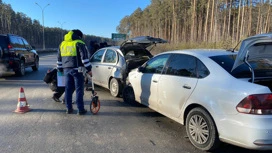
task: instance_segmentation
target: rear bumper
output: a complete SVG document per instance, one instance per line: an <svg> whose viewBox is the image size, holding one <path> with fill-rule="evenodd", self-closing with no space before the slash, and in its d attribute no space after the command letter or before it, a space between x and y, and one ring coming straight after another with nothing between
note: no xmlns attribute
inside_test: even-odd
<svg viewBox="0 0 272 153"><path fill-rule="evenodd" d="M272 115L256 115L242 114L238 114L236 115L232 115L227 118L222 119L224 120L219 121L218 128L219 136L221 140L222 141L235 145L245 148L259 150L272 150Z"/></svg>
<svg viewBox="0 0 272 153"><path fill-rule="evenodd" d="M11 69L15 70L14 69L18 68L19 64L19 62L15 60L5 59L0 59L0 65L4 66L7 70Z"/></svg>

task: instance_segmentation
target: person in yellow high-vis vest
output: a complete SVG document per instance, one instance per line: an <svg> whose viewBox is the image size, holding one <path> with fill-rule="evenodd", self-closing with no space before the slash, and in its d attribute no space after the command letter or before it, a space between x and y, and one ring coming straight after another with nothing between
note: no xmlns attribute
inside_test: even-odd
<svg viewBox="0 0 272 153"><path fill-rule="evenodd" d="M92 77L92 70L91 72L92 67L89 61L87 48L85 44L82 40L83 36L83 34L80 30L76 29L68 32L64 37L64 41L60 44L58 52L58 56L57 67L59 71L64 72L65 78L65 100L67 109L66 112L68 114L73 114L72 97L73 93L76 89L76 102L78 110L78 115L82 115L86 114L87 110L84 107L84 103L83 99L84 93L84 80L83 69L86 69L88 74Z"/></svg>

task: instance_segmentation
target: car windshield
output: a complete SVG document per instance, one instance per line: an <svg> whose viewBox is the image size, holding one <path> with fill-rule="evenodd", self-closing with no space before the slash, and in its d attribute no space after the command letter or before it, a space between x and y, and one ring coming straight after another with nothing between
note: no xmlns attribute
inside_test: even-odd
<svg viewBox="0 0 272 153"><path fill-rule="evenodd" d="M232 72L231 70L235 61L236 57L236 55L222 55L218 56L215 56L209 57L223 68L229 73L233 76L237 78L251 78L251 73L249 68L245 63L239 66L235 69ZM264 58L262 59L255 60L249 61L249 62L252 67L254 71L255 77L271 77L272 75L272 59L270 58Z"/></svg>

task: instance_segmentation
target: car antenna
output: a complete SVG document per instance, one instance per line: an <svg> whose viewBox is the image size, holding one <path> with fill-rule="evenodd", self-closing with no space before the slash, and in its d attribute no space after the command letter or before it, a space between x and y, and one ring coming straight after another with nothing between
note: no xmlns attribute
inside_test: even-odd
<svg viewBox="0 0 272 153"><path fill-rule="evenodd" d="M227 51L229 51L234 52L236 48L237 48L241 41L241 39L234 48L227 49Z"/></svg>

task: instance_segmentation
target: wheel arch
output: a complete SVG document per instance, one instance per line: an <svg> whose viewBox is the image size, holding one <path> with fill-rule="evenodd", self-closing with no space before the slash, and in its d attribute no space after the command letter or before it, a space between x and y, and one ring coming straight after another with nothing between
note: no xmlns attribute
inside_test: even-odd
<svg viewBox="0 0 272 153"><path fill-rule="evenodd" d="M109 90L110 88L110 83L113 78L116 79L116 80L121 82L121 79L119 78L115 78L117 77L110 76L110 78L108 80L108 86L107 84ZM123 87L122 82L120 85Z"/></svg>
<svg viewBox="0 0 272 153"><path fill-rule="evenodd" d="M215 125L215 126L217 130L217 126L215 121L214 120L214 119L211 114L206 108L199 104L192 104L188 106L187 107L184 112L183 119L183 125L186 125L186 120L188 115L191 110L198 107L206 111L210 116Z"/></svg>

